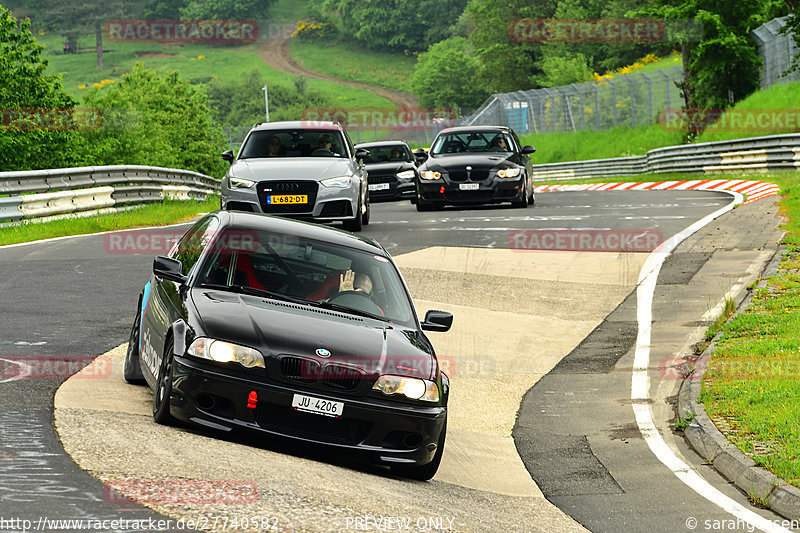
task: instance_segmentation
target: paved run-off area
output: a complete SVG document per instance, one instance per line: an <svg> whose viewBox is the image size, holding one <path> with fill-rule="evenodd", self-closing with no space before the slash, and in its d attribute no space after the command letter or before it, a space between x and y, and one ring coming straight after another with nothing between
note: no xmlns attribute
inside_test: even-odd
<svg viewBox="0 0 800 533"><path fill-rule="evenodd" d="M522 396L631 292L646 253L552 252L433 247L395 257L422 313L431 307L452 311L456 316L451 332L430 335L433 343L452 373L448 435L441 469L431 483L412 482L364 471L331 457L324 462L277 452L269 442L258 448L200 433L155 425L151 416L152 393L146 387L127 385L121 377L122 346L111 353L113 372L104 379L81 379L78 374L63 385L55 397L57 431L66 450L80 466L104 481L115 479L138 480L167 479L196 480L227 480L256 483L260 495L256 502L226 505L172 504L149 505L168 516L194 518L200 515L278 516L280 530L340 530L348 528L347 517L440 517L453 519L453 528L460 531L566 531L583 529L544 499L517 454L511 433Z"/></svg>

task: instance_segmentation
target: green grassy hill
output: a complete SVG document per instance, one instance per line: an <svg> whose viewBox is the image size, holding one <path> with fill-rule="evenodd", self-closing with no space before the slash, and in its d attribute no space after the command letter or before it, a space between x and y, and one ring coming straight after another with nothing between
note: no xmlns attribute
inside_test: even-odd
<svg viewBox="0 0 800 533"><path fill-rule="evenodd" d="M399 53L383 52L368 50L355 44L337 40L313 41L293 39L290 45L290 49L293 59L308 68L341 79L360 82L395 90L411 92L411 79L416 61L416 56Z"/></svg>

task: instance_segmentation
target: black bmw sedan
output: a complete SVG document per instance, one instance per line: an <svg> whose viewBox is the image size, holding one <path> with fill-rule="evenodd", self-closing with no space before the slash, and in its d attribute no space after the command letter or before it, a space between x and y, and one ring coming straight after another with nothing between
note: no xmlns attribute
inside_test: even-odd
<svg viewBox="0 0 800 533"><path fill-rule="evenodd" d="M354 148L367 150L370 154L363 159L368 175L368 187L371 200L390 200L411 199L416 196L415 183L418 176L415 160L409 147L404 141L378 141L374 142L357 144Z"/></svg>
<svg viewBox="0 0 800 533"><path fill-rule="evenodd" d="M463 205L510 202L517 207L525 207L535 202L530 156L536 150L531 146L521 146L519 139L511 128L499 126L477 126L473 127L457 127L444 129L435 137L428 154L421 150L414 151L416 156L425 162L419 167L419 176L416 183L417 210L424 211L443 207L448 204Z"/></svg>
<svg viewBox="0 0 800 533"><path fill-rule="evenodd" d="M423 330L448 331L454 317L447 312L429 311L421 324L417 317L408 290L390 256L377 242L332 228L252 213L218 211L204 216L175 245L168 255L155 258L152 273L140 296L123 372L128 382L145 382L154 390L153 415L157 423L168 424L176 420L216 430L244 429L366 454L368 459L410 478L430 479L439 467L445 441L449 379L440 369L434 350Z"/></svg>

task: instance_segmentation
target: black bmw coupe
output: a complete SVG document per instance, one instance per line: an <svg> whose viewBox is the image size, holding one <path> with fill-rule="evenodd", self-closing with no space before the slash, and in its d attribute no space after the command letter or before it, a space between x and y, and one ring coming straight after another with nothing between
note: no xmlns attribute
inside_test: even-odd
<svg viewBox="0 0 800 533"><path fill-rule="evenodd" d="M155 258L152 275L141 293L124 366L124 377L130 382L145 382L154 390L153 415L156 422L166 424L178 420L216 430L244 429L368 454L370 460L387 465L402 476L428 480L437 471L445 442L449 378L442 373L432 346L423 330L448 331L454 317L449 312L429 311L422 323L418 321L409 292L389 254L377 242L332 228L257 214L221 211L205 215L175 245L168 255Z"/></svg>
<svg viewBox="0 0 800 533"><path fill-rule="evenodd" d="M415 156L424 161L418 170L419 174L416 181L417 197L416 205L419 212L441 208L448 204L462 205L510 202L517 207L531 206L535 202L530 155L536 150L531 146L521 146L519 139L511 128L499 126L478 126L474 127L457 127L444 129L435 138L428 153L421 150L415 151Z"/></svg>

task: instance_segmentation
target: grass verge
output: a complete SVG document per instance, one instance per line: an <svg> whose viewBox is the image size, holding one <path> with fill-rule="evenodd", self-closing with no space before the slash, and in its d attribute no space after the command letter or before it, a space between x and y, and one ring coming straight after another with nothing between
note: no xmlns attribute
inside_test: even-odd
<svg viewBox="0 0 800 533"><path fill-rule="evenodd" d="M13 244L63 236L88 234L146 226L161 226L188 221L201 213L213 211L219 208L220 202L219 196L213 195L203 202L192 201L166 200L162 203L145 205L131 210L115 213L70 219L64 219L41 223L27 222L17 225L0 228L0 245Z"/></svg>
<svg viewBox="0 0 800 533"><path fill-rule="evenodd" d="M778 183L784 195L780 202L783 212L787 217L785 242L787 249L776 275L763 280L762 287L756 290L748 308L723 325L705 378L701 399L711 419L725 420L731 429L726 432L728 439L757 463L793 485L800 487L800 398L800 279L800 188L791 172L762 178Z"/></svg>

